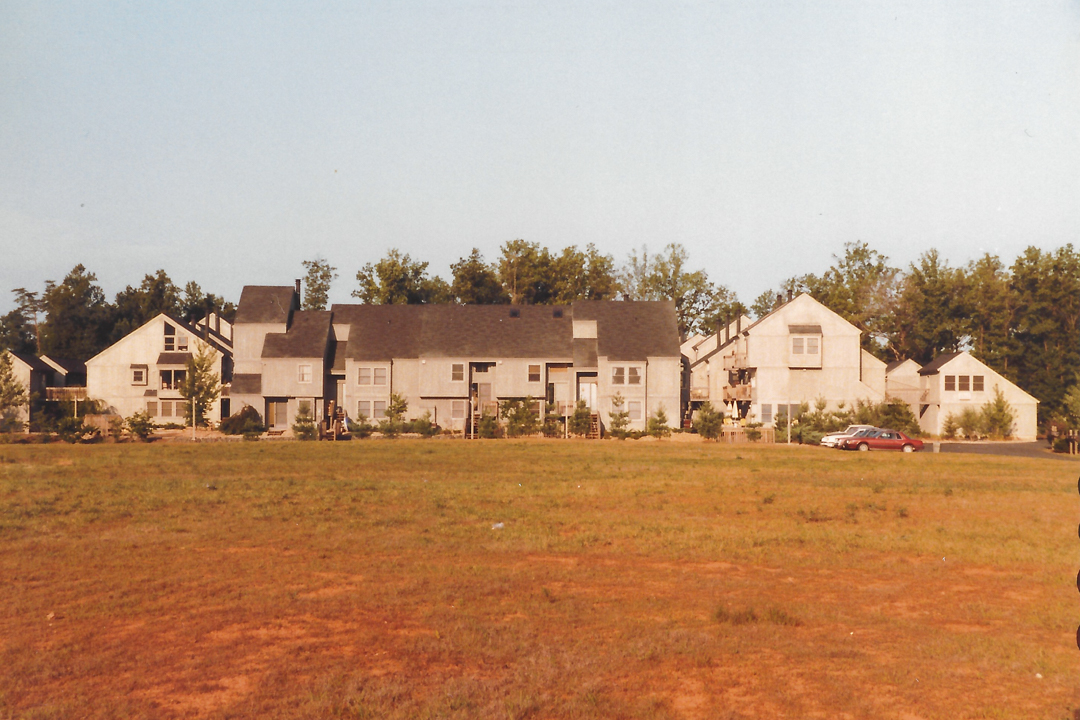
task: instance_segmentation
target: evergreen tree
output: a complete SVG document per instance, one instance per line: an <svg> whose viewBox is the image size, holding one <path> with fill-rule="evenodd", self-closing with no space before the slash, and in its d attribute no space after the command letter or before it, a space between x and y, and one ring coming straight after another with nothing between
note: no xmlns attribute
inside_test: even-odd
<svg viewBox="0 0 1080 720"><path fill-rule="evenodd" d="M320 256L312 260L306 260L302 263L306 271L304 286L303 310L325 310L327 305L329 291L333 281L338 277L336 272L337 268L332 266Z"/></svg>
<svg viewBox="0 0 1080 720"><path fill-rule="evenodd" d="M219 397L221 388L219 375L214 372L215 356L209 345L195 338L196 352L187 359L185 376L179 387L180 394L187 402L185 410L186 424L192 425L192 410L195 412L194 425L205 425L205 416L212 403Z"/></svg>
<svg viewBox="0 0 1080 720"><path fill-rule="evenodd" d="M113 323L112 312L101 289L96 283L96 276L80 264L71 270L60 284L48 281L41 300L46 319L41 326L41 352L55 356L86 361L108 346Z"/></svg>

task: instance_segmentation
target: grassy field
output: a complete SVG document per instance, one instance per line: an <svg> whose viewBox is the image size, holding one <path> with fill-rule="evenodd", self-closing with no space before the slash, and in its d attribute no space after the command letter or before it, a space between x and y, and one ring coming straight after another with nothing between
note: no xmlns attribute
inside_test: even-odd
<svg viewBox="0 0 1080 720"><path fill-rule="evenodd" d="M1080 616L1077 476L1080 464L1065 461L926 454L843 453L815 448L617 442L401 441L336 443L261 443L190 445L0 446L0 718L804 718L1072 718L1080 704L1080 655L1074 640Z"/></svg>

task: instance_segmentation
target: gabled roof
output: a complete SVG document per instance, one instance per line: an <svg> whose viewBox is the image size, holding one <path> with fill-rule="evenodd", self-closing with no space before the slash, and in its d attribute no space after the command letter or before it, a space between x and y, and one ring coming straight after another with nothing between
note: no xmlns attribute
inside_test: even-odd
<svg viewBox="0 0 1080 720"><path fill-rule="evenodd" d="M917 362L909 358L905 358L903 359L895 360L887 364L886 369L887 374L892 372L904 364L910 362L920 369L923 367Z"/></svg>
<svg viewBox="0 0 1080 720"><path fill-rule="evenodd" d="M279 323L288 324L291 312L299 310L299 301L293 286L244 286L233 324L246 323Z"/></svg>
<svg viewBox="0 0 1080 720"><path fill-rule="evenodd" d="M42 355L40 359L45 363L51 366L56 370L68 374L86 374L86 367L84 362L72 359L62 358L56 358L46 355Z"/></svg>
<svg viewBox="0 0 1080 720"><path fill-rule="evenodd" d="M52 368L35 355L27 353L17 353L12 351L8 351L11 356L20 361L27 366L33 371L48 373L54 372Z"/></svg>
<svg viewBox="0 0 1080 720"><path fill-rule="evenodd" d="M593 320L597 322L597 339L593 342L594 352L614 360L640 360L660 356L679 356L679 341L673 303L609 301L576 303L570 306L446 305L333 305L334 322L351 325L346 355L352 360L385 361L393 358L422 357L522 358L574 358L573 320Z"/></svg>
<svg viewBox="0 0 1080 720"><path fill-rule="evenodd" d="M941 354L936 357L929 363L919 370L919 374L924 376L937 374L940 368L963 353L958 352Z"/></svg>
<svg viewBox="0 0 1080 720"><path fill-rule="evenodd" d="M291 325L285 333L268 333L265 337L262 353L262 358L322 358L326 357L331 328L332 313L328 311L294 311Z"/></svg>

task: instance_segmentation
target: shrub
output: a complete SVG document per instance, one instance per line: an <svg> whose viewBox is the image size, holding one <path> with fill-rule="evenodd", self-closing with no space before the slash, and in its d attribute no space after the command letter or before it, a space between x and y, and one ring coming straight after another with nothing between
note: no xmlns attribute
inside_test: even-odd
<svg viewBox="0 0 1080 720"><path fill-rule="evenodd" d="M995 386L994 398L982 406L980 418L983 432L992 437L999 438L1010 438L1013 433L1015 414L1012 407L1005 398L999 387Z"/></svg>
<svg viewBox="0 0 1080 720"><path fill-rule="evenodd" d="M260 434L265 431L261 416L255 408L246 404L242 409L222 421L218 427L221 432L228 435L245 435L253 433Z"/></svg>
<svg viewBox="0 0 1080 720"><path fill-rule="evenodd" d="M624 399L619 392L612 399L613 410L618 409L609 414L610 434L618 439L624 439L628 436L629 414L626 408Z"/></svg>
<svg viewBox="0 0 1080 720"><path fill-rule="evenodd" d="M668 426L668 420L664 408L660 407L653 416L649 418L646 431L648 435L657 438L661 438L670 436L671 430Z"/></svg>
<svg viewBox="0 0 1080 720"><path fill-rule="evenodd" d="M481 417L478 426L478 433L481 438L492 439L499 437L501 429L497 418L485 411Z"/></svg>
<svg viewBox="0 0 1080 720"><path fill-rule="evenodd" d="M503 403L500 412L501 416L507 420L506 432L509 437L514 437L534 435L538 431L540 423L536 413L532 409L534 401L531 397L524 400L508 400Z"/></svg>
<svg viewBox="0 0 1080 720"><path fill-rule="evenodd" d="M372 434L374 427L369 423L367 417L361 414L354 423L351 418L347 420L347 426L350 434L360 438L367 438Z"/></svg>
<svg viewBox="0 0 1080 720"><path fill-rule="evenodd" d="M584 400L579 400L576 405L573 413L569 419L569 432L574 435L583 436L588 434L591 424L591 411Z"/></svg>
<svg viewBox="0 0 1080 720"><path fill-rule="evenodd" d="M72 444L80 442L92 436L96 433L95 429L85 425L81 419L74 417L65 417L58 422L57 433L62 441Z"/></svg>
<svg viewBox="0 0 1080 720"><path fill-rule="evenodd" d="M311 414L311 408L309 403L305 402L301 402L292 427L294 435L298 440L305 441L311 441L317 439L318 433L315 421Z"/></svg>
<svg viewBox="0 0 1080 720"><path fill-rule="evenodd" d="M147 412L143 411L134 414L125 419L125 424L129 432L141 441L146 441L152 433L154 429L154 425L153 420Z"/></svg>
<svg viewBox="0 0 1080 720"><path fill-rule="evenodd" d="M953 413L949 413L945 418L943 422L941 436L946 439L954 439L960 429L959 421Z"/></svg>
<svg viewBox="0 0 1080 720"><path fill-rule="evenodd" d="M426 411L423 415L417 418L410 423L409 428L411 432L418 434L425 438L429 438L438 433L439 429L431 420L431 415L430 411Z"/></svg>
<svg viewBox="0 0 1080 720"><path fill-rule="evenodd" d="M762 423L751 423L746 426L745 433L748 440L752 442L756 442L759 441L762 435L761 427Z"/></svg>
<svg viewBox="0 0 1080 720"><path fill-rule="evenodd" d="M718 438L721 433L723 422L723 417L721 413L715 410L709 402L705 402L698 410L693 421L693 427L699 435L710 440Z"/></svg>
<svg viewBox="0 0 1080 720"><path fill-rule="evenodd" d="M110 418L108 425L108 434L114 441L119 442L121 441L125 430L125 423L123 418L119 416L115 416Z"/></svg>
<svg viewBox="0 0 1080 720"><path fill-rule="evenodd" d="M405 430L405 423L403 417L408 408L408 404L404 397L397 393L392 393L387 407L385 419L379 423L378 427L383 436L389 438L394 438Z"/></svg>

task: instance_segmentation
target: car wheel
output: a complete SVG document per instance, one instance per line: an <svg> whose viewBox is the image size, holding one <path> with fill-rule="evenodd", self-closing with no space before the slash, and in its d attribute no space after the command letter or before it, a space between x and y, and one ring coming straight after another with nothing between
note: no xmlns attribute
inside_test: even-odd
<svg viewBox="0 0 1080 720"><path fill-rule="evenodd" d="M858 450L864 452L869 451L869 447L867 443L863 442L858 445Z"/></svg>
<svg viewBox="0 0 1080 720"><path fill-rule="evenodd" d="M902 452L909 453L914 452L914 448L913 446L909 444L905 444L902 448Z"/></svg>

